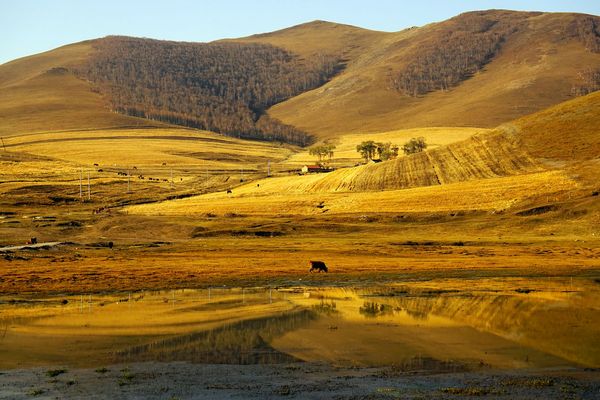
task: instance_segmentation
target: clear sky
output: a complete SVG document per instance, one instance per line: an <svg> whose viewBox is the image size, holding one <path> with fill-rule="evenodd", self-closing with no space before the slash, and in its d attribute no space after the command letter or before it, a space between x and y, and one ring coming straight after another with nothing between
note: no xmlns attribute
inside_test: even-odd
<svg viewBox="0 0 600 400"><path fill-rule="evenodd" d="M52 49L65 44L111 35L123 35L173 40L205 42L228 37L239 37L271 31L318 19L354 25L374 30L397 31L410 26L418 26L446 19L466 11L496 8L523 10L577 12L600 15L600 0L535 0L527 1L505 0L414 0L410 1L390 0L245 0L164 0L160 1L146 0L0 0L0 64L21 57Z"/></svg>

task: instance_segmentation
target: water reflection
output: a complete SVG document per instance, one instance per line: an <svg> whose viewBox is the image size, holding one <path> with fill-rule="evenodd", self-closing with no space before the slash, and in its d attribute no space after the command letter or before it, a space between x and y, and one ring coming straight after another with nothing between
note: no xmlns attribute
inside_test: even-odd
<svg viewBox="0 0 600 400"><path fill-rule="evenodd" d="M359 307L359 313L369 318L374 318L380 316L387 315L391 315L395 312L391 305L374 302L364 302L363 306Z"/></svg>
<svg viewBox="0 0 600 400"><path fill-rule="evenodd" d="M297 358L276 350L268 344L274 338L288 331L297 329L315 318L315 314L308 309L279 315L243 321L207 331L178 336L142 345L136 346L116 352L114 362L143 361L187 361L199 363L238 364L265 364L297 362Z"/></svg>
<svg viewBox="0 0 600 400"><path fill-rule="evenodd" d="M81 366L95 366L116 362L153 361L187 361L201 363L230 363L241 364L322 361L343 365L394 366L390 371L460 371L478 368L523 368L573 365L600 366L600 287L592 281L579 280L567 283L548 279L524 280L505 279L470 282L454 280L363 288L299 288L275 290L268 288L215 288L200 290L176 290L119 294L75 296L45 299L0 299L0 369L55 364Z"/></svg>

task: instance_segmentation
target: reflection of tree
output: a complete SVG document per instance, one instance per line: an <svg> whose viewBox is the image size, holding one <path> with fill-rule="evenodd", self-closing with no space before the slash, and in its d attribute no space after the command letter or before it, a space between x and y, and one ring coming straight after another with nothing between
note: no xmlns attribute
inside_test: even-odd
<svg viewBox="0 0 600 400"><path fill-rule="evenodd" d="M362 307L359 308L359 313L367 317L377 317L379 316L393 314L393 309L390 305L373 302L365 302Z"/></svg>
<svg viewBox="0 0 600 400"><path fill-rule="evenodd" d="M317 312L321 314L325 314L328 315L333 314L338 312L336 309L336 305L335 301L332 300L328 302L324 299L321 299L320 303L312 306L312 309Z"/></svg>
<svg viewBox="0 0 600 400"><path fill-rule="evenodd" d="M6 336L10 323L8 320L4 319L0 320L0 341L2 341Z"/></svg>
<svg viewBox="0 0 600 400"><path fill-rule="evenodd" d="M261 364L290 362L297 361L294 357L276 350L268 344L272 339L289 331L299 328L315 318L315 312L305 310L243 321L220 327L213 330L198 332L157 341L148 344L132 347L115 353L115 362L140 361L188 361L202 363L241 364Z"/></svg>
<svg viewBox="0 0 600 400"><path fill-rule="evenodd" d="M409 309L405 309L406 313L411 317L416 320L419 320L424 321L428 319L428 313L423 311L413 310Z"/></svg>

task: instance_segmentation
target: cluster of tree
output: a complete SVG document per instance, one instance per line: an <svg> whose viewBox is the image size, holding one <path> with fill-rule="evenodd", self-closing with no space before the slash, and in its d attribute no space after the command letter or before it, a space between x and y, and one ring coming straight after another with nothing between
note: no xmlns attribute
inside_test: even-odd
<svg viewBox="0 0 600 400"><path fill-rule="evenodd" d="M366 161L375 159L375 155L379 159L383 161L395 158L398 156L399 147L389 142L385 143L370 140L368 141L364 141L357 145L356 149Z"/></svg>
<svg viewBox="0 0 600 400"><path fill-rule="evenodd" d="M470 77L484 67L499 51L507 36L515 30L515 22L505 22L502 18L496 19L488 19L475 14L466 14L457 18L452 25L441 32L416 46L410 57L410 61L399 71L390 75L390 85L397 90L406 95L414 97L433 91L450 89Z"/></svg>
<svg viewBox="0 0 600 400"><path fill-rule="evenodd" d="M419 137L417 138L412 138L402 146L403 151L405 155L408 155L418 153L424 151L427 147L426 141L423 137Z"/></svg>
<svg viewBox="0 0 600 400"><path fill-rule="evenodd" d="M572 94L576 96L580 96L588 94L598 90L600 90L600 69L595 70L591 69L586 69L578 74L579 83L573 86L571 90Z"/></svg>
<svg viewBox="0 0 600 400"><path fill-rule="evenodd" d="M591 51L596 53L600 53L600 17L592 16L584 16L577 18L571 26L571 32L575 33L576 35L586 48Z"/></svg>
<svg viewBox="0 0 600 400"><path fill-rule="evenodd" d="M286 142L305 146L312 141L312 137L265 115L265 110L274 104L321 85L339 71L340 65L335 58L324 56L304 60L282 49L266 44L218 43L181 43L122 37L108 37L95 43L96 50L88 63L77 70L80 75L93 83L100 92L106 95L115 111L135 116L153 119L175 124L210 130L237 137Z"/></svg>
<svg viewBox="0 0 600 400"><path fill-rule="evenodd" d="M333 157L336 146L332 144L324 144L322 145L314 146L309 149L309 154L312 155L317 156L319 164L323 161L323 159L327 157L330 162Z"/></svg>

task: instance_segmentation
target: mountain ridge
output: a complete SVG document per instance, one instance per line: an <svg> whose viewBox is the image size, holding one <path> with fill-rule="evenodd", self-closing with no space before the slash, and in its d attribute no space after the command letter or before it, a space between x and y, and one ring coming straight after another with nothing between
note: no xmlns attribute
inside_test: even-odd
<svg viewBox="0 0 600 400"><path fill-rule="evenodd" d="M290 92L287 99L276 96L275 104L266 110L265 117L307 133L320 141L347 133L384 131L425 126L456 126L493 127L573 98L575 92L584 94L600 86L596 71L600 71L600 18L589 14L525 12L505 10L488 10L464 13L448 20L394 32L375 31L353 26L318 20L244 38L221 40L200 45L220 46L228 43L275 46L296 60L289 68L305 68L320 57L328 57L340 65L338 70L312 88L304 86L300 93ZM131 112L135 117L110 112L115 102L110 90L102 89L88 77L77 73L77 68L98 52L93 47L109 38L84 41L0 65L0 128L7 133L48 130L48 120L51 129L86 129L101 126L114 127L122 125L160 126L177 121L165 118L162 122L146 118L135 118L145 113ZM198 44L187 42L150 40L159 47ZM442 67L446 58L461 59L465 60L446 70ZM182 82L198 79L218 80L218 75L182 77ZM188 114L195 119L197 111L191 103ZM399 76L408 86L394 86ZM61 68L68 70L61 76L51 73ZM61 108L72 117L59 116ZM470 36L479 38L470 44ZM435 67L426 73L429 64Z"/></svg>

